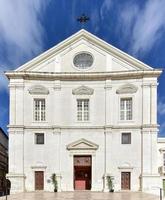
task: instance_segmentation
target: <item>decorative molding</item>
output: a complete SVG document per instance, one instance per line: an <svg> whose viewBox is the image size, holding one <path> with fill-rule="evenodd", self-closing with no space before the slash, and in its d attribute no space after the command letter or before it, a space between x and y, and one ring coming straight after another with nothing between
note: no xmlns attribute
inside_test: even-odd
<svg viewBox="0 0 165 200"><path fill-rule="evenodd" d="M104 88L104 89L111 90L112 88L112 84L110 80L106 80L106 82Z"/></svg>
<svg viewBox="0 0 165 200"><path fill-rule="evenodd" d="M123 171L124 170L132 170L134 167L129 164L131 163L122 163L124 164L120 166L117 168Z"/></svg>
<svg viewBox="0 0 165 200"><path fill-rule="evenodd" d="M13 178L26 178L25 174L17 173L8 173L7 175L6 173L6 178L10 178L8 179Z"/></svg>
<svg viewBox="0 0 165 200"><path fill-rule="evenodd" d="M61 84L60 80L56 80L54 83L54 88L53 86L54 90L58 91L61 90Z"/></svg>
<svg viewBox="0 0 165 200"><path fill-rule="evenodd" d="M90 88L86 86L80 86L80 87L73 89L72 92L73 95L92 95L94 93L94 89Z"/></svg>
<svg viewBox="0 0 165 200"><path fill-rule="evenodd" d="M123 170L127 169L128 170L132 170L133 168L134 167L121 166L119 167L118 168L118 169Z"/></svg>
<svg viewBox="0 0 165 200"><path fill-rule="evenodd" d="M39 170L43 169L44 170L48 167L46 166L31 166L31 168L36 170L37 169L41 169Z"/></svg>
<svg viewBox="0 0 165 200"><path fill-rule="evenodd" d="M80 80L99 80L108 79L117 80L124 80L122 79L129 80L131 76L131 78L142 79L142 77L159 77L162 72L162 70L158 70L157 68L157 70L129 71L109 72L73 72L75 73L67 72L58 72L60 73L54 72L37 72L29 71L31 72L17 71L10 71L5 73L8 78L11 79L18 79L22 78L25 80L30 80L28 79L34 80L38 79L43 80Z"/></svg>
<svg viewBox="0 0 165 200"><path fill-rule="evenodd" d="M140 86L143 88L148 88L152 85L149 83L144 83Z"/></svg>
<svg viewBox="0 0 165 200"><path fill-rule="evenodd" d="M158 84L159 83L151 83L151 88L157 88Z"/></svg>
<svg viewBox="0 0 165 200"><path fill-rule="evenodd" d="M100 147L98 145L83 138L70 144L66 146L67 150L96 150Z"/></svg>
<svg viewBox="0 0 165 200"><path fill-rule="evenodd" d="M53 129L51 130L56 134L60 132L61 132L62 129L67 129L71 130L72 129L77 130L81 129L92 130L97 130L99 129L107 131L105 132L110 132L114 129L141 129L149 131L154 131L154 132L158 130L159 126L160 125L154 124L156 125L146 125L126 124L111 126L113 125L97 126L86 125L80 126L82 125L72 126L51 126L47 125L44 123L45 124L24 126L14 125L10 125L6 126L9 128L9 133L12 132L19 131L17 130L23 131L24 129L35 130L39 129L38 130L42 129L47 130Z"/></svg>
<svg viewBox="0 0 165 200"><path fill-rule="evenodd" d="M165 147L161 148L158 150L161 152L165 152Z"/></svg>
<svg viewBox="0 0 165 200"><path fill-rule="evenodd" d="M31 86L33 87L29 88L29 90L28 90L30 94L39 95L48 95L49 94L49 90L45 87L41 85L34 85L36 86Z"/></svg>
<svg viewBox="0 0 165 200"><path fill-rule="evenodd" d="M8 87L11 89L24 89L25 85L24 87L24 84L14 83L16 84L11 83L13 84L9 84Z"/></svg>
<svg viewBox="0 0 165 200"><path fill-rule="evenodd" d="M116 91L117 94L125 94L130 93L128 94L136 93L138 89L135 85L130 84L126 84L122 86L118 89Z"/></svg>

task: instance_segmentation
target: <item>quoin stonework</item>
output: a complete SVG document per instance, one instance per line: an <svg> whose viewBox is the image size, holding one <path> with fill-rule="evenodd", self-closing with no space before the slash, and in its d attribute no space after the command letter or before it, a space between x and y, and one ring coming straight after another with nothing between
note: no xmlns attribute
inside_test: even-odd
<svg viewBox="0 0 165 200"><path fill-rule="evenodd" d="M154 188L162 186L163 174L161 170L163 165L163 160L162 156L165 149L159 139L159 149L157 139L158 132L157 115L157 80L162 71L159 69L154 69L105 42L85 30L80 31L34 59L15 70L6 72L6 76L9 78L10 102L9 147L9 172L7 176L11 182L11 193L40 190L53 191L53 186L50 178L53 173L57 174L58 191L88 190L97 191L108 191L107 176L111 176L114 187L114 191L129 190L134 191L143 191L153 193L160 192Z"/></svg>

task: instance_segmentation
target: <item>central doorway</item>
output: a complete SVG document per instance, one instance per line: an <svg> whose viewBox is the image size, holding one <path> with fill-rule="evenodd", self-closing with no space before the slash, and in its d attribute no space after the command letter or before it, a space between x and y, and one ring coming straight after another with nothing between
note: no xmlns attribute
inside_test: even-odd
<svg viewBox="0 0 165 200"><path fill-rule="evenodd" d="M74 156L74 189L77 190L90 190L91 188L91 169L92 163L91 156Z"/></svg>

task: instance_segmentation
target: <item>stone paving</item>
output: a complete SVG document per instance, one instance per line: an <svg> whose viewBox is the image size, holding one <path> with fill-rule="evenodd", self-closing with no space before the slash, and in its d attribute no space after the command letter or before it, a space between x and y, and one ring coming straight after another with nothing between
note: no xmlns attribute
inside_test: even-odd
<svg viewBox="0 0 165 200"><path fill-rule="evenodd" d="M81 191L77 191L75 192L63 192L59 193L43 192L36 192L22 193L13 195L9 195L7 198L9 200L159 200L159 197L154 195L147 194L139 192L123 192L107 193L97 192ZM7 197L0 197L0 200L6 200L6 198Z"/></svg>

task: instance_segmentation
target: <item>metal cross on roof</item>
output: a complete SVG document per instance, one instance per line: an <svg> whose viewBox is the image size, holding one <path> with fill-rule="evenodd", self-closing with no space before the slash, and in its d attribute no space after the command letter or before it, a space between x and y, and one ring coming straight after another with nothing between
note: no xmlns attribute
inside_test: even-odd
<svg viewBox="0 0 165 200"><path fill-rule="evenodd" d="M81 16L77 18L77 21L81 23L82 24L83 24L90 20L91 19L84 14L81 15Z"/></svg>

